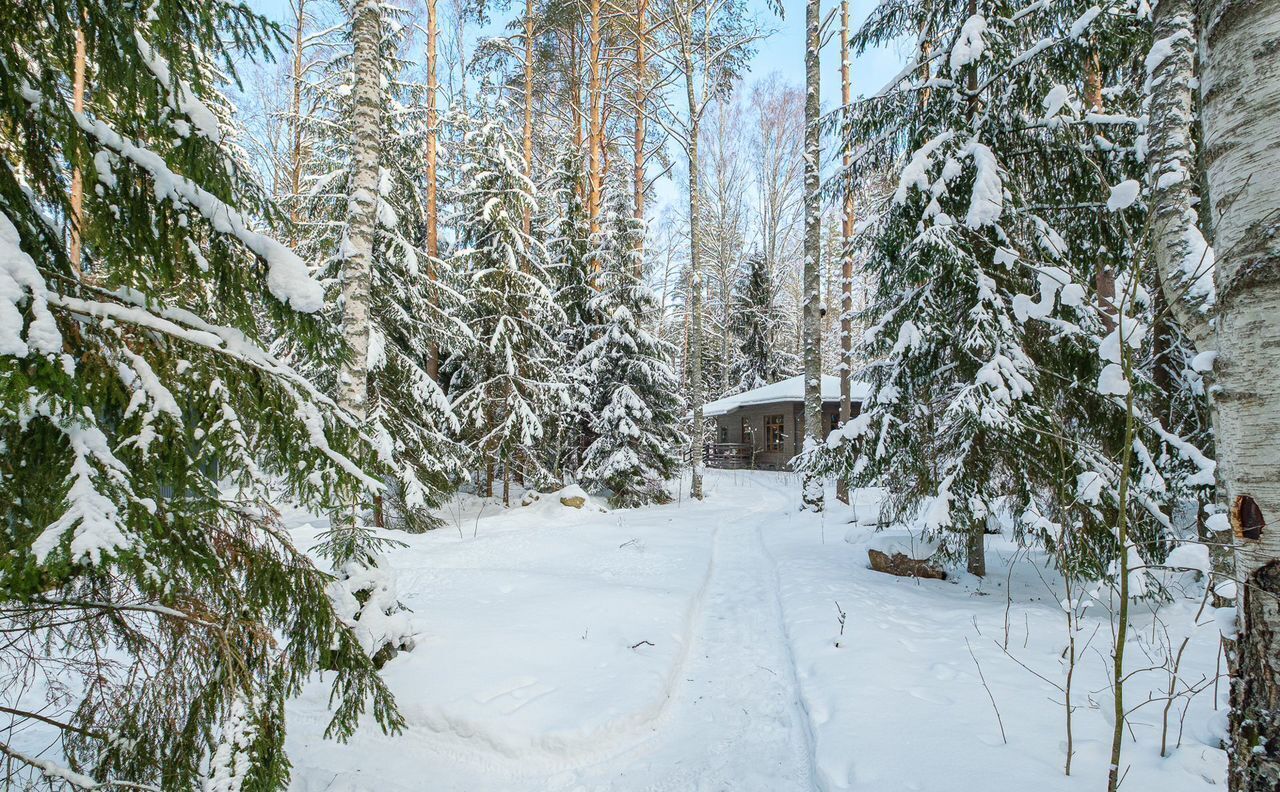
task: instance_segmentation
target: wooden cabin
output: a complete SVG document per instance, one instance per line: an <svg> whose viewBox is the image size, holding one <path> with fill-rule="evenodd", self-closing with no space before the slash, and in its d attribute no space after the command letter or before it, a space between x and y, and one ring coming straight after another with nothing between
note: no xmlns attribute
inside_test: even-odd
<svg viewBox="0 0 1280 792"><path fill-rule="evenodd" d="M703 455L710 467L786 470L803 445L804 429L804 381L801 375L752 390L719 399L704 405L704 416L715 421L715 429ZM835 376L823 376L821 387L823 402L823 436L839 426L840 380ZM865 383L853 382L851 389L852 415L857 416L869 390Z"/></svg>

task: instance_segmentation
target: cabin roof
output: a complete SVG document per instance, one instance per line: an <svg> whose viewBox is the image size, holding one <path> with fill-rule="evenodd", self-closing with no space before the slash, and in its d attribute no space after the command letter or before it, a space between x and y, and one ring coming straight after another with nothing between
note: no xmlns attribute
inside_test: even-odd
<svg viewBox="0 0 1280 792"><path fill-rule="evenodd" d="M718 399L705 405L703 409L705 415L713 417L726 414L743 407L773 403L804 402L804 375L799 375L752 390ZM821 386L822 398L824 402L838 401L840 397L840 380L838 376L823 375ZM860 402L866 399L870 391L870 387L866 382L854 381L851 384L851 400Z"/></svg>

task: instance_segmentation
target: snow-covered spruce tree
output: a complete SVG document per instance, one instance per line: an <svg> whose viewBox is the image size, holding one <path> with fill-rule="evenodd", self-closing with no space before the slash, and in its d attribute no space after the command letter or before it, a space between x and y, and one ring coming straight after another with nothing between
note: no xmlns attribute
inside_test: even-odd
<svg viewBox="0 0 1280 792"><path fill-rule="evenodd" d="M766 258L757 254L748 257L738 282L735 295L734 326L739 355L733 373L734 393L748 391L793 375L801 369L797 355L779 345L780 327L783 322L775 302L777 285Z"/></svg>
<svg viewBox="0 0 1280 792"><path fill-rule="evenodd" d="M217 121L218 67L264 54L273 28L243 6L156 1L141 5L51 0L34 17L25 5L0 6L0 281L0 495L6 522L0 549L0 615L7 640L0 652L0 686L12 726L0 740L9 782L17 786L278 789L288 781L283 704L322 663L334 671L332 736L349 736L369 703L383 728L400 725L394 704L349 623L335 609L326 591L331 580L294 546L273 505L280 496L320 511L379 484L360 471L376 461L349 415L295 369L263 349L269 335L289 333L300 359L318 343L323 292L299 258L258 228L276 214L235 154L231 131ZM70 97L78 24L85 35L87 100L83 112L73 112ZM70 169L78 167L88 188L78 215L69 208ZM67 224L76 215L83 248L79 278L71 265Z"/></svg>
<svg viewBox="0 0 1280 792"><path fill-rule="evenodd" d="M1132 284L1131 296L1149 310L1138 270L1126 275L1124 262L1134 258L1116 210L1134 203L1128 184L1113 197L1108 191L1131 148L1107 142L1105 131L1126 124L1132 138L1135 119L1088 109L1081 99L1092 76L1079 70L1086 32L1100 14L1087 8L1037 7L1013 19L992 2L913 3L890 0L875 11L854 41L859 48L901 35L921 35L924 70L909 70L899 85L848 110L843 131L864 155L853 167L864 174L891 167L901 173L890 205L875 215L871 267L878 287L866 317L868 354L882 361L868 373L875 390L861 414L804 461L817 470L849 476L854 484L882 483L890 488L891 517L919 524L953 555L965 554L971 572L983 573L982 536L988 516L1000 509L1016 518L1017 528L1049 539L1042 520L1080 519L1082 541L1070 559L1076 571L1092 576L1105 574L1118 549L1110 528L1118 481L1117 451L1124 445L1117 405L1103 375L1113 353L1114 280ZM1204 484L1203 456L1159 428L1146 411L1139 441L1154 447L1135 468L1136 502L1157 513L1169 490L1166 473ZM1132 532L1159 556L1162 517L1145 512ZM1094 81L1125 70L1102 60Z"/></svg>
<svg viewBox="0 0 1280 792"><path fill-rule="evenodd" d="M577 368L583 371L592 388L590 403L594 439L586 451L578 476L583 483L609 489L613 505L631 507L670 500L666 485L679 466L678 452L687 441L679 427L683 405L679 393L680 383L670 364L674 350L645 327L648 319L657 306L651 291L637 276L644 225L625 206L615 203L603 222L603 239L597 250L601 260L600 291L593 301L592 312L599 317L591 342L577 355Z"/></svg>
<svg viewBox="0 0 1280 792"><path fill-rule="evenodd" d="M464 283L462 317L476 338L473 344L449 359L454 409L462 425L463 438L486 467L486 492L491 491L493 465L498 465L508 485L515 466L536 480L550 478L541 453L547 417L558 409L564 387L558 379L561 348L553 334L565 323L564 313L556 304L544 264L546 252L540 241L522 231L522 218L526 207L536 214L534 187L524 175L518 141L504 121L500 109L489 109L466 138L466 169L460 194L462 241L453 263ZM509 503L509 492L504 487L504 503Z"/></svg>
<svg viewBox="0 0 1280 792"><path fill-rule="evenodd" d="M380 61L386 98L378 132L378 190L371 253L366 364L368 432L378 440L383 459L391 465L386 523L416 533L438 524L428 509L441 503L462 473L463 448L454 440L458 426L444 392L427 371L434 351L467 338L466 326L453 319L458 300L444 262L431 259L424 247L426 231L425 158L427 133L422 86L404 79L410 67L401 54L407 33L405 12L385 5ZM327 49L333 54L307 103L317 108L307 122L311 156L307 162L301 210L300 249L311 261L324 262L327 279L335 291L344 284L343 269L349 247L350 200L354 189L356 127L350 28L333 28ZM317 373L320 380L336 387L338 375L334 368ZM383 519L380 507L373 516ZM335 305L335 314L347 306Z"/></svg>
<svg viewBox="0 0 1280 792"><path fill-rule="evenodd" d="M541 214L535 220L538 227L547 229L547 271L550 276L556 303L566 318L557 336L563 355L559 377L566 389L547 423L548 443L547 465L558 479L580 467L582 453L588 445L592 416L590 395L594 387L590 372L576 365L578 354L590 341L593 328L598 322L593 301L596 292L593 274L599 256L582 196L583 173L581 152L571 149L558 159L562 164L547 180L554 185L554 199L540 202Z"/></svg>

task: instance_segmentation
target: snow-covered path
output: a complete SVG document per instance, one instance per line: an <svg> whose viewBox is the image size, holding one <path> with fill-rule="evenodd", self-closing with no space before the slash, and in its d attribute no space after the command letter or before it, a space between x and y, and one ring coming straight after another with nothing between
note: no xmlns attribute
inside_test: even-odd
<svg viewBox="0 0 1280 792"><path fill-rule="evenodd" d="M711 568L695 624L690 654L668 709L652 727L652 735L631 750L583 770L576 779L583 789L656 792L681 792L749 789L779 792L805 792L815 788L808 721L800 709L795 670L783 627L775 569L763 546L760 534L794 498L773 479L762 479L754 493L733 493L750 499L745 514L714 526Z"/></svg>
<svg viewBox="0 0 1280 792"><path fill-rule="evenodd" d="M1063 678L1061 610L1041 558L1009 568L1012 544L991 536L988 579L921 581L889 577L866 569L866 544L872 529L850 524L855 512L835 502L822 517L798 512L798 481L790 474L709 472L706 500L619 511L565 508L553 496L520 508L454 511L448 527L413 538L387 558L420 634L418 648L393 659L383 670L408 724L402 735L387 737L370 725L345 746L323 740L327 687L314 683L290 708L289 746L296 792L875 792L948 788L963 792L1096 790L1105 773L1108 734L1106 613L1097 612L1076 678L1075 765L1071 778L1063 776L1062 708L1053 685ZM1222 782L1223 754L1215 745L1211 692L1193 698L1182 730L1182 699L1173 712L1181 741L1166 759L1158 756L1159 706L1149 706L1131 717L1127 789L1206 792ZM1184 678L1193 683L1215 673L1216 630L1189 625L1195 602L1175 602L1160 611L1165 626L1197 635L1184 658ZM1169 682L1158 666L1161 646L1139 612L1132 650L1157 668L1131 678L1128 696L1136 702ZM998 645L1008 619L1011 637L1007 655ZM1008 738L1002 740L991 701L995 699ZM315 531L301 526L295 534L304 545ZM842 638L835 603L848 615Z"/></svg>

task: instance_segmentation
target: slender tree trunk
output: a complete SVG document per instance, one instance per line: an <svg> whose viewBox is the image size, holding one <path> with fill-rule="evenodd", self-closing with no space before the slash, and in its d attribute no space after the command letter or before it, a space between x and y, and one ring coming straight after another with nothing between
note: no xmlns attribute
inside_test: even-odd
<svg viewBox="0 0 1280 792"><path fill-rule="evenodd" d="M1131 475L1133 439L1136 421L1132 388L1126 394L1125 440L1122 451L1118 500L1118 515L1116 535L1120 553L1118 573L1118 599L1115 640L1112 669L1113 711L1112 745L1108 773L1108 792L1117 792L1122 777L1120 763L1126 719L1124 696L1125 679L1124 662L1128 631L1129 601L1129 548L1128 527L1129 487ZM1132 382L1132 367L1131 354L1122 343L1122 361L1126 380ZM1129 332L1125 327L1120 332Z"/></svg>
<svg viewBox="0 0 1280 792"><path fill-rule="evenodd" d="M571 116L573 120L574 150L576 154L580 156L585 142L584 133L585 114L582 107L582 103L579 58L579 43L576 29L571 31L569 42L570 82L570 90ZM580 184L580 194L586 204L588 189L585 181Z"/></svg>
<svg viewBox="0 0 1280 792"><path fill-rule="evenodd" d="M523 125L523 150L525 170L525 176L532 184L533 176L533 100L534 38L534 0L526 0L524 24L524 62L523 66L524 90ZM527 235L531 233L531 208L526 205L523 212L522 223L523 232Z"/></svg>
<svg viewBox="0 0 1280 792"><path fill-rule="evenodd" d="M1202 50L1203 127L1210 211L1217 257L1215 277L1218 300L1215 423L1220 482L1225 487L1236 548L1236 575L1240 583L1237 675L1232 684L1230 788L1239 792L1280 789L1280 442L1280 392L1271 373L1280 362L1280 193L1274 175L1280 172L1280 57L1276 57L1276 41L1280 40L1280 3L1248 0L1210 0L1205 5Z"/></svg>
<svg viewBox="0 0 1280 792"><path fill-rule="evenodd" d="M511 464L509 459L503 462L503 502L504 508L510 508L511 471Z"/></svg>
<svg viewBox="0 0 1280 792"><path fill-rule="evenodd" d="M688 148L690 235L690 327L689 352L690 398L693 408L691 479L690 497L699 500L703 499L703 468L704 426L703 339L702 312L701 237L700 230L701 198L699 190L700 164L699 160L700 110L696 95L694 65L690 48L686 43L684 57L686 95L690 117Z"/></svg>
<svg viewBox="0 0 1280 792"><path fill-rule="evenodd" d="M852 185L848 183L844 200L842 224L840 327L841 355L839 366L841 391L840 411L839 415L841 426L852 419L851 389L852 343L852 288L853 270L852 241L855 213ZM848 107L851 103L851 79L849 53L849 0L841 0L841 63L842 105ZM837 498L844 503L849 503L848 481L842 476L837 480ZM842 165L847 170L852 166L852 153L846 141L842 145Z"/></svg>
<svg viewBox="0 0 1280 792"><path fill-rule="evenodd" d="M1095 267L1095 287L1101 312L1103 325L1109 331L1115 329L1115 274L1111 268L1105 265ZM1102 80L1100 58L1096 43L1094 41L1085 60L1084 85L1084 98L1089 110L1098 113L1103 111Z"/></svg>
<svg viewBox="0 0 1280 792"><path fill-rule="evenodd" d="M1153 36L1157 47L1167 47L1166 54L1155 61L1146 85L1150 100L1148 132L1147 177L1151 193L1151 228L1152 252L1165 302L1173 317L1198 353L1212 353L1215 347L1210 321L1212 301L1197 281L1212 277L1213 257L1201 233L1195 206L1196 190L1193 130L1196 114L1195 80L1196 12L1194 0L1161 0L1152 11ZM1231 579L1234 574L1234 558L1230 547L1232 540L1229 527L1209 535L1213 570L1220 579ZM1212 388L1205 389L1212 421L1216 422Z"/></svg>
<svg viewBox="0 0 1280 792"><path fill-rule="evenodd" d="M77 166L73 168L71 184L69 228L69 257L74 277L78 279L82 277L82 248L83 199L84 195L82 170ZM73 81L73 110L77 113L82 113L84 109L86 74L86 48L83 27L77 26L75 37L75 55Z"/></svg>
<svg viewBox="0 0 1280 792"><path fill-rule="evenodd" d="M382 21L379 3L374 0L357 0L354 5L352 23L354 82L354 112L352 133L353 190L348 202L347 237L343 262L341 292L343 300L342 334L350 354L343 363L338 377L338 401L340 406L359 418L365 418L367 407L367 358L370 327L370 298L378 187L383 93L381 87L381 43Z"/></svg>
<svg viewBox="0 0 1280 792"><path fill-rule="evenodd" d="M426 142L426 228L427 278L433 281L437 278L436 268L439 257L438 220L438 123L437 103L438 83L437 71L438 0L426 0L427 25L425 58L426 64L427 135ZM434 380L439 381L440 350L433 341L427 353L426 367L428 375Z"/></svg>
<svg viewBox="0 0 1280 792"><path fill-rule="evenodd" d="M306 18L306 0L297 0L294 23L293 54L291 66L290 139L289 164L290 196L290 227L291 241L295 246L298 242L297 227L300 220L298 197L301 193L303 161L302 91L304 77L304 57Z"/></svg>
<svg viewBox="0 0 1280 792"><path fill-rule="evenodd" d="M649 0L637 0L636 8L635 63L635 84L634 99L635 105L633 167L633 217L642 227L645 222L645 195L647 182L645 168L645 143L646 137L647 103L648 18L647 13ZM644 258L645 234L637 234L636 267L634 274L637 279L644 277Z"/></svg>
<svg viewBox="0 0 1280 792"><path fill-rule="evenodd" d="M806 43L805 58L806 78L804 167L804 206L805 210L802 314L803 332L805 448L822 443L821 348L821 325L820 306L821 210L820 189L821 144L819 123L820 109L820 0L806 0ZM804 474L802 504L805 509L820 512L824 507L823 481L815 476Z"/></svg>
<svg viewBox="0 0 1280 792"><path fill-rule="evenodd" d="M985 522L981 520L975 520L968 527L966 539L966 569L969 573L979 577L985 577L986 572L985 555Z"/></svg>
<svg viewBox="0 0 1280 792"><path fill-rule="evenodd" d="M601 0L590 0L590 11L588 73L588 184L587 207L591 233L595 235L600 229L604 169L603 162L603 82L601 78L602 61ZM595 265L597 272L601 264L597 259Z"/></svg>

